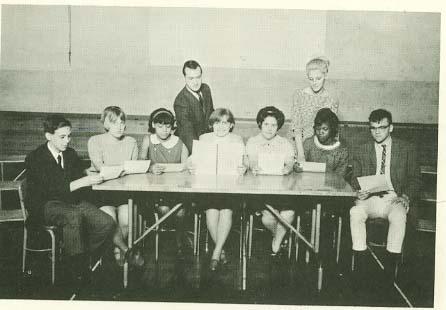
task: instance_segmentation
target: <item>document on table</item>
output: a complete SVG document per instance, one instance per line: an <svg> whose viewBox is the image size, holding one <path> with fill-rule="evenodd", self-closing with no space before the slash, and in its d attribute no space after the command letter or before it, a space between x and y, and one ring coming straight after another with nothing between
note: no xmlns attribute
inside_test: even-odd
<svg viewBox="0 0 446 310"><path fill-rule="evenodd" d="M156 164L165 168L163 172L180 172L184 170L185 169L185 165L181 163L177 164L169 163L165 164Z"/></svg>
<svg viewBox="0 0 446 310"><path fill-rule="evenodd" d="M217 146L217 175L238 175L238 167L242 166L243 164L244 145L240 143L219 143Z"/></svg>
<svg viewBox="0 0 446 310"><path fill-rule="evenodd" d="M271 153L263 152L258 154L258 166L260 170L258 174L279 175L283 175L283 172L285 156L284 154Z"/></svg>
<svg viewBox="0 0 446 310"><path fill-rule="evenodd" d="M326 168L326 163L310 162L302 162L298 164L300 165L300 166L304 172L324 172L325 174Z"/></svg>
<svg viewBox="0 0 446 310"><path fill-rule="evenodd" d="M128 174L132 174L145 173L147 172L150 166L150 160L128 160L130 161L125 161L123 167L124 171Z"/></svg>
<svg viewBox="0 0 446 310"><path fill-rule="evenodd" d="M372 175L360 177L357 178L359 184L361 188L361 190L366 190L372 193L387 191L391 190L387 182L386 178L384 174L380 175Z"/></svg>
<svg viewBox="0 0 446 310"><path fill-rule="evenodd" d="M196 168L195 173L198 175L217 175L217 145L215 144L206 143L197 140L193 140L193 161Z"/></svg>
<svg viewBox="0 0 446 310"><path fill-rule="evenodd" d="M105 180L109 180L114 179L119 177L123 171L123 166L103 166L101 169L100 174L103 178Z"/></svg>

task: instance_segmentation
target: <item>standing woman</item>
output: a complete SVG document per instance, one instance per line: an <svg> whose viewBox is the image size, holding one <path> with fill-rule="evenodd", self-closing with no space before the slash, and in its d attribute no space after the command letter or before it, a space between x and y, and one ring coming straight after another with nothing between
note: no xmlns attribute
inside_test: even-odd
<svg viewBox="0 0 446 310"><path fill-rule="evenodd" d="M313 121L317 112L318 111L323 108L329 108L335 113L337 113L339 103L337 99L333 98L325 88L325 80L328 72L329 60L322 57L318 57L309 61L306 66L306 74L310 85L304 89L298 90L294 93L292 108L292 117L291 136L295 139L297 154L297 160L300 162L305 160L303 144L303 141L313 135Z"/></svg>

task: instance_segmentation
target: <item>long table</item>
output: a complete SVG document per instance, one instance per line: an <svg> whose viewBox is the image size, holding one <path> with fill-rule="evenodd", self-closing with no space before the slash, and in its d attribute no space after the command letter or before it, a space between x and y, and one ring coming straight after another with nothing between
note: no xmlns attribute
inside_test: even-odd
<svg viewBox="0 0 446 310"><path fill-rule="evenodd" d="M297 228L287 224L269 205L265 205L272 212L298 236L316 256L318 268L318 290L321 290L323 269L319 254L320 236L320 224L323 202L332 197L343 197L351 199L357 195L342 177L335 174L327 173L313 173L309 172L295 173L285 176L260 175L256 176L249 172L243 176L217 175L192 175L186 171L178 173L165 173L161 175L155 175L151 173L128 175L118 179L110 180L98 185L93 186L93 190L125 192L128 196L129 214L129 230L128 243L130 248L139 242L181 206L181 204L176 205L171 211L161 218L144 232L136 241L133 236L134 198L137 193L146 192L156 192L188 194L209 194L209 200L212 194L228 194L241 196L242 203L254 196L264 196L270 200L274 201L274 197L281 196L286 196L291 199L298 196L306 196L313 197L315 201L313 225L314 233L309 241ZM246 290L247 261L246 248L246 237L241 237L244 241L242 252L242 289ZM124 266L124 286L127 285L127 266ZM247 234L242 230L241 234ZM241 204L245 206L246 202Z"/></svg>

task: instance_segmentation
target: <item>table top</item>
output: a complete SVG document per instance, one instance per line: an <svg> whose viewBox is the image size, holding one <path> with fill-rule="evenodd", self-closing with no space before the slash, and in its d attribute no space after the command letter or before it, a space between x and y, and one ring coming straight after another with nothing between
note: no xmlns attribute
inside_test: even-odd
<svg viewBox="0 0 446 310"><path fill-rule="evenodd" d="M338 175L330 173L313 173L309 172L295 173L285 176L259 175L255 176L249 172L243 176L217 175L192 175L187 171L177 173L165 173L161 175L155 175L150 173L127 175L118 179L110 180L98 185L93 185L93 190L125 191L142 192L164 192L187 193L215 193L248 194L289 195L353 197L357 195L343 178Z"/></svg>

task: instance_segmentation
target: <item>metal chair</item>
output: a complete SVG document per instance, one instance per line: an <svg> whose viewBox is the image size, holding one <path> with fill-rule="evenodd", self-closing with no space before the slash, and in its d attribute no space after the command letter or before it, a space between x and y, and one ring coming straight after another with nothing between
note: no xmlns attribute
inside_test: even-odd
<svg viewBox="0 0 446 310"><path fill-rule="evenodd" d="M29 223L29 222L25 220L24 231L23 243L22 266L22 272L25 273L26 271L26 260L28 252L35 253L50 253L51 267L51 283L54 284L56 276L56 227L54 226L45 225ZM21 203L23 204L23 208L25 208L27 182L25 178L21 182L21 196L22 194ZM47 244L46 240L42 240L42 233L49 236L50 240L50 244Z"/></svg>
<svg viewBox="0 0 446 310"><path fill-rule="evenodd" d="M367 249L381 269L384 269L384 265L380 258L375 254L374 248L385 248L387 245L387 236L389 227L389 223L387 219L379 218L370 218L366 220L367 242ZM404 241L401 253L401 259L400 264L404 264ZM351 270L354 271L355 269L355 258L353 254L352 256ZM395 272L395 277L397 276L398 268L397 264Z"/></svg>

